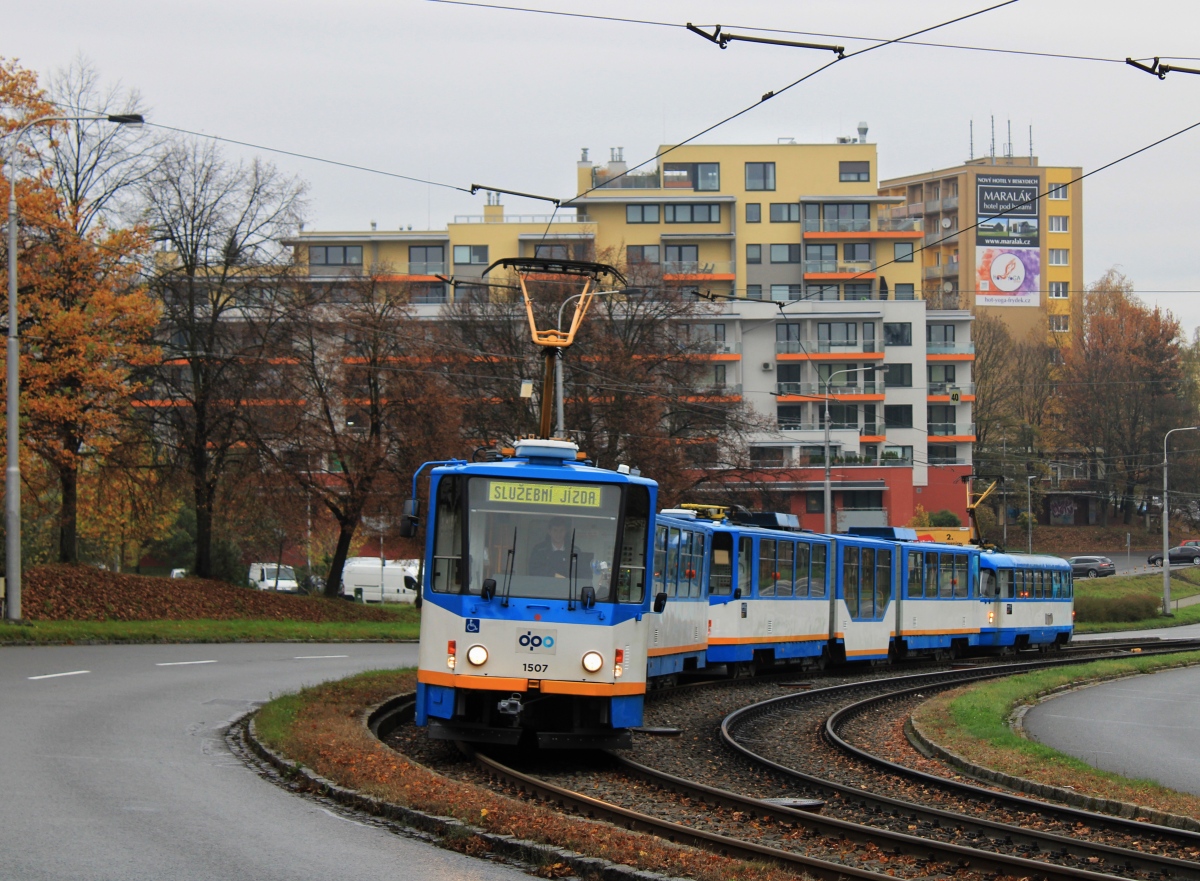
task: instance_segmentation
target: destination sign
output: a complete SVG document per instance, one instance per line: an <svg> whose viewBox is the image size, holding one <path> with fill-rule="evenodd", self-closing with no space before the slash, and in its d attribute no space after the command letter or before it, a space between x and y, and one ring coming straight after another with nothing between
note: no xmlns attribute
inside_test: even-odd
<svg viewBox="0 0 1200 881"><path fill-rule="evenodd" d="M489 501L508 503L550 505L585 508L599 508L601 504L601 488L597 486L567 485L491 480L489 484Z"/></svg>

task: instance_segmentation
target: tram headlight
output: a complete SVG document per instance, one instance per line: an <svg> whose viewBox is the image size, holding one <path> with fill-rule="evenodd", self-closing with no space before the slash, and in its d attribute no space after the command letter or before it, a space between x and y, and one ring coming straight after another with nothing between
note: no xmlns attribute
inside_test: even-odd
<svg viewBox="0 0 1200 881"><path fill-rule="evenodd" d="M486 648L481 645L477 644L469 647L467 651L467 659L470 664L474 666L482 666L488 660L488 653Z"/></svg>
<svg viewBox="0 0 1200 881"><path fill-rule="evenodd" d="M592 673L596 673L603 667L604 663L603 657L599 652L593 651L587 651L582 658L582 665L587 672Z"/></svg>

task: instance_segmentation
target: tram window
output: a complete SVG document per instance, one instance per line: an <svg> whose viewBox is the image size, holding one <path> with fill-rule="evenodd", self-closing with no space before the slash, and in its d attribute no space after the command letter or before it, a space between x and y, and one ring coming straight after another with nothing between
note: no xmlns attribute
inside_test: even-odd
<svg viewBox="0 0 1200 881"><path fill-rule="evenodd" d="M989 599L995 597L995 591L997 587L995 573L989 570L984 570L980 573L979 584L979 597Z"/></svg>
<svg viewBox="0 0 1200 881"><path fill-rule="evenodd" d="M650 497L648 489L643 486L629 486L626 491L626 507L617 585L617 602L641 604L644 600L646 567L645 550L647 538L647 526L650 520Z"/></svg>
<svg viewBox="0 0 1200 881"><path fill-rule="evenodd" d="M714 596L731 596L733 585L732 552L733 544L731 535L727 533L717 533L712 536L712 553L709 571L709 595Z"/></svg>
<svg viewBox="0 0 1200 881"><path fill-rule="evenodd" d="M965 555L954 555L954 565L955 563L953 586L953 593L956 598L966 598L969 594L969 582L967 572L967 559Z"/></svg>
<svg viewBox="0 0 1200 881"><path fill-rule="evenodd" d="M758 596L776 596L776 580L778 576L775 555L775 540L761 539L759 553L758 590Z"/></svg>
<svg viewBox="0 0 1200 881"><path fill-rule="evenodd" d="M1025 570L1014 570L1014 590L1017 598L1028 598L1029 594L1028 591L1027 574Z"/></svg>
<svg viewBox="0 0 1200 881"><path fill-rule="evenodd" d="M702 597L702 581L703 565L705 557L705 534L695 532L692 536L691 549L691 556L688 562L689 578L689 595L693 597Z"/></svg>
<svg viewBox="0 0 1200 881"><path fill-rule="evenodd" d="M796 545L795 556L795 572L794 593L795 597L809 597L811 580L810 571L811 546L803 541Z"/></svg>
<svg viewBox="0 0 1200 881"><path fill-rule="evenodd" d="M1002 569L997 571L997 581L998 597L1005 599L1010 599L1014 597L1014 589L1013 570L1009 569Z"/></svg>
<svg viewBox="0 0 1200 881"><path fill-rule="evenodd" d="M927 552L925 556L924 595L927 598L936 598L938 594L938 554L933 552Z"/></svg>
<svg viewBox="0 0 1200 881"><path fill-rule="evenodd" d="M861 585L859 605L859 616L866 618L872 618L876 616L875 599L875 562L876 552L874 548L863 548L861 552Z"/></svg>
<svg viewBox="0 0 1200 881"><path fill-rule="evenodd" d="M666 591L666 565L667 531L666 526L657 526L655 535L654 556L654 574L653 581L655 586L654 590L655 594Z"/></svg>
<svg viewBox="0 0 1200 881"><path fill-rule="evenodd" d="M828 545L812 545L812 556L809 586L809 596L816 598L822 598L826 597Z"/></svg>
<svg viewBox="0 0 1200 881"><path fill-rule="evenodd" d="M893 572L892 567L892 553L890 549L882 549L876 553L876 607L878 614L882 615L890 602L892 591Z"/></svg>
<svg viewBox="0 0 1200 881"><path fill-rule="evenodd" d="M973 595L979 582L980 572L980 559L978 555L972 554L967 559L969 568L968 591L968 595Z"/></svg>
<svg viewBox="0 0 1200 881"><path fill-rule="evenodd" d="M954 554L944 553L940 555L938 591L939 598L952 598L954 594L955 571L954 566Z"/></svg>
<svg viewBox="0 0 1200 881"><path fill-rule="evenodd" d="M857 617L859 612L859 547L848 546L843 549L843 563L842 580L843 596L852 617Z"/></svg>
<svg viewBox="0 0 1200 881"><path fill-rule="evenodd" d="M743 597L748 597L753 583L751 578L753 554L752 541L748 536L744 536L739 539L738 554L738 584L743 590Z"/></svg>
<svg viewBox="0 0 1200 881"><path fill-rule="evenodd" d="M462 524L462 482L458 476L449 476L442 479L438 489L435 522L434 555L431 576L431 590L441 593L457 593L462 591L462 549L463 545Z"/></svg>
<svg viewBox="0 0 1200 881"><path fill-rule="evenodd" d="M666 578L666 591L670 597L678 596L680 542L681 540L681 531L675 527L670 527L668 531Z"/></svg>
<svg viewBox="0 0 1200 881"><path fill-rule="evenodd" d="M791 597L793 593L793 583L795 579L794 562L796 544L789 541L779 541L777 558L778 564L778 579L776 583L776 595L782 597Z"/></svg>
<svg viewBox="0 0 1200 881"><path fill-rule="evenodd" d="M907 555L908 559L908 573L907 598L921 598L923 594L923 588L922 577L923 573L921 552L909 551Z"/></svg>

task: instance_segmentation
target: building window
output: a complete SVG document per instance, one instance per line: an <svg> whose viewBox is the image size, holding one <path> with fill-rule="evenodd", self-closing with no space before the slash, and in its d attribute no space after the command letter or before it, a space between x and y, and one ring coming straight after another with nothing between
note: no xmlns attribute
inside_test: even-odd
<svg viewBox="0 0 1200 881"><path fill-rule="evenodd" d="M800 218L800 205L797 203L770 203L770 222L774 223L785 222L799 222Z"/></svg>
<svg viewBox="0 0 1200 881"><path fill-rule="evenodd" d="M901 364L889 364L884 372L885 387L890 388L908 388L912 387L912 365L907 363Z"/></svg>
<svg viewBox="0 0 1200 881"><path fill-rule="evenodd" d="M722 389L726 387L726 365L722 364L713 365L712 387Z"/></svg>
<svg viewBox="0 0 1200 881"><path fill-rule="evenodd" d="M870 167L868 161L843 161L839 163L839 178L840 182L869 182L870 178Z"/></svg>
<svg viewBox="0 0 1200 881"><path fill-rule="evenodd" d="M913 428L913 407L910 405L884 405L884 418L885 426L891 428Z"/></svg>
<svg viewBox="0 0 1200 881"><path fill-rule="evenodd" d="M775 162L747 162L745 166L745 189L749 191L772 191L776 189L775 178Z"/></svg>
<svg viewBox="0 0 1200 881"><path fill-rule="evenodd" d="M1060 232L1065 233L1069 231L1068 216L1058 216L1052 215L1049 218L1049 232Z"/></svg>
<svg viewBox="0 0 1200 881"><path fill-rule="evenodd" d="M831 390L857 387L858 382L858 366L854 364L832 363L818 364L818 378L822 387ZM831 382L832 377L836 377L836 382Z"/></svg>
<svg viewBox="0 0 1200 881"><path fill-rule="evenodd" d="M872 299L872 287L870 283L846 283L844 286L844 299L848 301L853 300L868 300Z"/></svg>
<svg viewBox="0 0 1200 881"><path fill-rule="evenodd" d="M772 244L770 247L770 263L800 263L801 248L800 244Z"/></svg>
<svg viewBox="0 0 1200 881"><path fill-rule="evenodd" d="M912 327L911 323L885 323L883 325L883 332L884 342L886 346L912 346Z"/></svg>
<svg viewBox="0 0 1200 881"><path fill-rule="evenodd" d="M629 245L626 250L627 254L627 262L630 264L658 264L660 261L660 246L656 245Z"/></svg>
<svg viewBox="0 0 1200 881"><path fill-rule="evenodd" d="M952 364L931 364L926 367L930 394L937 394L944 393L943 386L953 385L956 380L956 366Z"/></svg>
<svg viewBox="0 0 1200 881"><path fill-rule="evenodd" d="M488 245L455 245L453 250L454 264L474 264L479 265L488 263Z"/></svg>
<svg viewBox="0 0 1200 881"><path fill-rule="evenodd" d="M1049 315L1049 328L1051 332L1058 333L1065 333L1069 332L1069 315Z"/></svg>
<svg viewBox="0 0 1200 881"><path fill-rule="evenodd" d="M362 266L362 246L314 246L309 248L309 263L313 265L334 266Z"/></svg>
<svg viewBox="0 0 1200 881"><path fill-rule="evenodd" d="M746 295L748 299L761 300L762 298L762 284L749 284L746 288Z"/></svg>
<svg viewBox="0 0 1200 881"><path fill-rule="evenodd" d="M836 244L807 244L805 252L807 262L804 271L812 273L838 272L837 249Z"/></svg>
<svg viewBox="0 0 1200 881"><path fill-rule="evenodd" d="M819 322L818 327L818 342L836 346L852 346L857 345L857 324L853 322Z"/></svg>
<svg viewBox="0 0 1200 881"><path fill-rule="evenodd" d="M899 283L894 286L893 291L894 300L915 300L915 285L911 283Z"/></svg>
<svg viewBox="0 0 1200 881"><path fill-rule="evenodd" d="M745 219L747 223L761 223L761 203L746 203Z"/></svg>
<svg viewBox="0 0 1200 881"><path fill-rule="evenodd" d="M638 223L659 223L659 205L655 204L630 204L626 206L626 222L631 224Z"/></svg>
<svg viewBox="0 0 1200 881"><path fill-rule="evenodd" d="M1069 299L1069 282L1049 282L1049 297L1052 299Z"/></svg>
<svg viewBox="0 0 1200 881"><path fill-rule="evenodd" d="M761 264L762 260L762 248L761 244L746 244L746 260L747 264Z"/></svg>
<svg viewBox="0 0 1200 881"><path fill-rule="evenodd" d="M720 219L720 204L691 204L685 203L683 204L668 204L664 206L664 222L669 223L718 223Z"/></svg>
<svg viewBox="0 0 1200 881"><path fill-rule="evenodd" d="M883 495L882 490L842 490L842 506L847 510L883 510Z"/></svg>
<svg viewBox="0 0 1200 881"><path fill-rule="evenodd" d="M698 267L698 245L666 245L665 250L666 265L665 271L669 272L690 271L695 272Z"/></svg>
<svg viewBox="0 0 1200 881"><path fill-rule="evenodd" d="M1048 249L1049 261L1049 265L1056 266L1064 266L1069 265L1069 249L1060 249L1053 248Z"/></svg>
<svg viewBox="0 0 1200 881"><path fill-rule="evenodd" d="M570 259L569 246L565 244L535 244L534 251L535 258L539 258L553 260L566 260Z"/></svg>
<svg viewBox="0 0 1200 881"><path fill-rule="evenodd" d="M771 300L775 302L785 302L795 300L799 300L801 295L801 285L797 284L771 284Z"/></svg>
<svg viewBox="0 0 1200 881"><path fill-rule="evenodd" d="M806 299L824 301L836 301L840 299L839 294L839 286L836 284L824 284L822 285L810 285Z"/></svg>
<svg viewBox="0 0 1200 881"><path fill-rule="evenodd" d="M896 242L894 245L894 262L912 262L914 255L914 244L911 242Z"/></svg>
<svg viewBox="0 0 1200 881"><path fill-rule="evenodd" d="M948 344L953 344L955 341L955 326L950 324L927 324L927 343Z"/></svg>
<svg viewBox="0 0 1200 881"><path fill-rule="evenodd" d="M719 172L719 163L664 163L662 182L664 188L682 188L700 191L716 191L720 189Z"/></svg>
<svg viewBox="0 0 1200 881"><path fill-rule="evenodd" d="M866 203L826 203L822 205L823 219L823 230L827 232L862 232L870 230L870 205Z"/></svg>
<svg viewBox="0 0 1200 881"><path fill-rule="evenodd" d="M848 262L869 262L871 259L870 243L845 243L843 246L844 259Z"/></svg>
<svg viewBox="0 0 1200 881"><path fill-rule="evenodd" d="M443 283L418 283L411 286L411 301L416 304L441 304L447 302L446 287Z"/></svg>
<svg viewBox="0 0 1200 881"><path fill-rule="evenodd" d="M806 492L806 513L824 513L824 491Z"/></svg>
<svg viewBox="0 0 1200 881"><path fill-rule="evenodd" d="M1048 193L1048 198L1052 200L1067 200L1069 196L1068 193L1068 184L1058 184L1056 185L1050 185Z"/></svg>
<svg viewBox="0 0 1200 881"><path fill-rule="evenodd" d="M938 444L930 443L927 448L929 464L958 464L957 459L957 447L953 444Z"/></svg>
<svg viewBox="0 0 1200 881"><path fill-rule="evenodd" d="M445 272L444 259L444 247L440 246L409 246L409 273L415 275L431 275Z"/></svg>

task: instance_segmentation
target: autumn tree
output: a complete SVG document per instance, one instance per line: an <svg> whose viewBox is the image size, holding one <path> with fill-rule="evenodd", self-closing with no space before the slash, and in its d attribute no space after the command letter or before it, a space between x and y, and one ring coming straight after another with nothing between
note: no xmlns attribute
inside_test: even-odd
<svg viewBox="0 0 1200 881"><path fill-rule="evenodd" d="M1115 270L1110 270L1087 289L1071 343L1063 352L1057 395L1064 415L1059 428L1065 440L1104 462L1115 503L1125 523L1131 522L1136 506L1136 490L1149 484L1161 465L1161 441L1167 429L1196 423L1198 413L1193 377L1189 370L1179 323L1169 312L1144 305L1134 294L1133 282Z"/></svg>
<svg viewBox="0 0 1200 881"><path fill-rule="evenodd" d="M301 215L305 185L261 160L232 163L214 145L181 140L171 144L141 187L146 220L159 246L149 285L163 312L156 336L163 356L149 373L155 393L143 409L157 429L172 439L181 468L189 477L196 514L195 573L203 577L213 576L214 519L220 496L220 485L238 450L251 438L247 423L264 352L279 316L278 297L291 272L290 252L280 241L296 229Z"/></svg>
<svg viewBox="0 0 1200 881"><path fill-rule="evenodd" d="M993 447L1009 426L1012 414L1012 385L1008 376L1013 354L1013 340L1003 320L987 313L976 315L972 330L975 353L973 376L976 399L972 409L976 428L977 448Z"/></svg>
<svg viewBox="0 0 1200 881"><path fill-rule="evenodd" d="M69 563L77 560L78 487L81 464L86 456L103 456L111 445L136 386L131 374L154 355L148 339L158 313L140 285L140 259L149 249L143 229L117 227L111 210L135 181L132 169L139 165L138 152L130 139L101 134L87 122L70 126L36 126L26 134L25 170L34 183L22 208L19 303L21 319L28 322L21 367L25 442L42 457L57 475L60 493L58 559ZM110 93L104 97L96 91L94 76L79 69L54 81L54 114L70 116L97 112L136 113L136 98ZM15 70L8 66L0 75L20 79Z"/></svg>
<svg viewBox="0 0 1200 881"><path fill-rule="evenodd" d="M272 402L255 412L256 446L272 474L294 482L327 510L339 526L325 589L327 596L338 596L343 566L367 513L399 519L393 503L407 496L408 479L421 462L462 453L458 419L463 403L438 366L444 361L411 312L409 286L376 272L331 282L297 280L281 303L283 316L258 388L263 399Z"/></svg>

